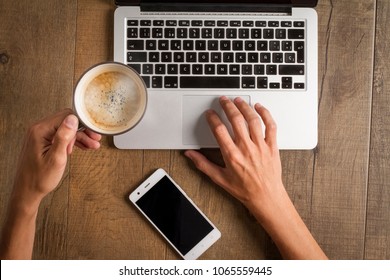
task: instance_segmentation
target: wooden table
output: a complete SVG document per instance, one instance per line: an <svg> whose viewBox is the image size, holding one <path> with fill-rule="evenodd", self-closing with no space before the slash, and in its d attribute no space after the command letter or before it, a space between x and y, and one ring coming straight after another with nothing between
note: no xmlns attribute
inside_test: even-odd
<svg viewBox="0 0 390 280"><path fill-rule="evenodd" d="M309 151L282 151L283 177L287 189L295 205L315 237L331 259L390 259L390 70L389 66L390 22L390 2L386 0L320 0L317 9L319 20L319 143L316 149ZM44 200L38 217L34 259L175 259L179 257L127 200L127 196L146 176L159 167L165 168L222 232L222 238L201 257L205 259L268 259L281 258L272 241L243 206L199 173L179 150L119 150L113 147L111 138L103 138L101 150L94 152L75 151L71 156L62 184ZM34 121L63 108L72 106L72 92L75 82L84 70L93 64L113 59L113 13L115 8L112 0L46 0L26 0L14 1L0 0L0 189L0 223L4 221L18 156L26 128ZM213 159L219 159L218 150L204 151Z"/></svg>

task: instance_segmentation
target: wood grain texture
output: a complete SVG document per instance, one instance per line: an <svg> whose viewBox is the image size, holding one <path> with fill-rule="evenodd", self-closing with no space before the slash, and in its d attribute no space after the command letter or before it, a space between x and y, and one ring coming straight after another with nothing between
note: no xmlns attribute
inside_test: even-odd
<svg viewBox="0 0 390 280"><path fill-rule="evenodd" d="M17 160L26 128L34 121L44 117L63 108L71 106L71 101L76 23L76 1L35 1L0 1L0 54L3 58L0 64L0 124L1 134L0 139L1 167L1 220L5 217L7 203L12 185ZM67 171L60 187L46 198L41 206L38 218L36 241L34 249L34 258L41 259L51 259L62 258L66 257L67 211L69 175Z"/></svg>
<svg viewBox="0 0 390 280"><path fill-rule="evenodd" d="M320 58L322 71L319 110L319 141L314 160L314 171L312 197L311 229L314 235L330 258L339 259L362 259L364 252L364 245L366 202L368 175L369 137L370 133L373 62L375 12L375 1L320 1L320 52Z"/></svg>
<svg viewBox="0 0 390 280"><path fill-rule="evenodd" d="M377 2L377 16L375 54L374 81L371 134L370 162L369 169L369 180L367 204L367 223L365 237L365 259L390 259L390 163L390 90L390 69L388 61L390 38L390 31L388 27L390 23L390 2L385 0Z"/></svg>
<svg viewBox="0 0 390 280"><path fill-rule="evenodd" d="M319 27L319 145L313 151L282 151L283 178L286 188L298 211L328 256L333 259L390 259L390 167L390 121L389 106L390 72L388 67L390 6L387 0L322 0L317 7ZM104 137L100 151L86 152L76 149L69 160L69 166L59 187L43 201L38 217L34 259L180 259L177 254L128 200L129 193L157 168L164 168L222 232L222 238L203 255L200 259L277 259L281 257L270 238L241 204L199 172L181 151L167 150L117 150L112 143L112 138ZM112 0L44 1L0 1L0 221L3 225L22 138L30 123L53 112L72 105L72 91L75 83L83 72L93 64L113 59L113 15L115 8ZM203 153L214 161L221 163L219 151L204 149Z"/></svg>

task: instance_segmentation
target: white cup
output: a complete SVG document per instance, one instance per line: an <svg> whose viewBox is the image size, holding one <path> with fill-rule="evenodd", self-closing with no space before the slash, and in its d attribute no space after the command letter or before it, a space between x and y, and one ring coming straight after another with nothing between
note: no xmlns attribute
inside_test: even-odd
<svg viewBox="0 0 390 280"><path fill-rule="evenodd" d="M84 127L103 135L115 135L125 133L134 127L142 118L146 109L147 103L147 90L143 80L136 71L124 64L115 62L107 62L93 66L84 72L80 78L75 88L73 101L75 111L79 118L80 122Z"/></svg>

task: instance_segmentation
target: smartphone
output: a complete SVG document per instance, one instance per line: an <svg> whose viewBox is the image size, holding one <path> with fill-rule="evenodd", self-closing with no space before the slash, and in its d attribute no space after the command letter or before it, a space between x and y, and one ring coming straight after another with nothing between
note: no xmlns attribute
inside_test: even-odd
<svg viewBox="0 0 390 280"><path fill-rule="evenodd" d="M162 169L158 169L129 195L129 199L165 238L180 255L184 259L196 259L221 237L221 233L191 200L173 179Z"/></svg>

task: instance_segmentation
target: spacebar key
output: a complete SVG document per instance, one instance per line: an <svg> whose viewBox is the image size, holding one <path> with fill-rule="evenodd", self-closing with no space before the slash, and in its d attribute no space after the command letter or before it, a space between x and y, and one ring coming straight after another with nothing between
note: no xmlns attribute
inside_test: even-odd
<svg viewBox="0 0 390 280"><path fill-rule="evenodd" d="M240 88L240 78L238 77L225 77L205 76L183 76L185 77L180 77L180 88L236 88L236 89Z"/></svg>

